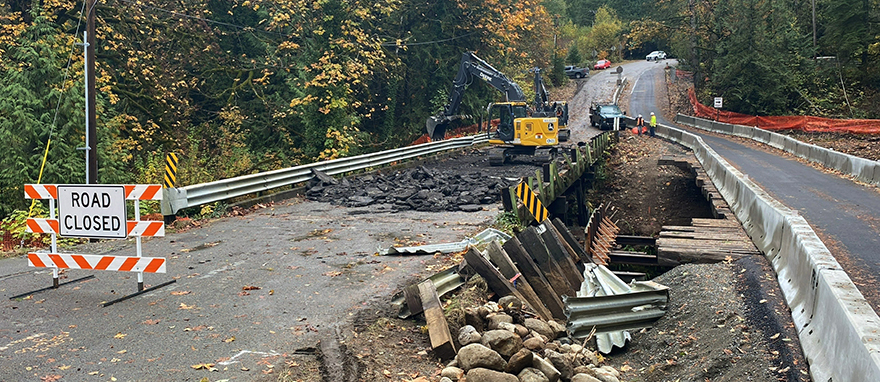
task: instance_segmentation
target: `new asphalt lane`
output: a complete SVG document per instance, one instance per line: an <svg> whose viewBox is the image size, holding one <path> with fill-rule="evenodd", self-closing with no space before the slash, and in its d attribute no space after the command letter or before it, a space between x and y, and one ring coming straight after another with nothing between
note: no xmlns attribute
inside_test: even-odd
<svg viewBox="0 0 880 382"><path fill-rule="evenodd" d="M722 157L749 177L775 198L788 207L799 212L809 223L876 311L880 305L880 298L875 290L876 274L880 273L880 224L880 199L876 187L863 185L837 174L820 170L772 148L753 143L743 144L740 138L722 136L689 130L699 136ZM657 65L652 69L641 72L634 86L630 106L633 115L644 114L647 120L651 110L657 113L659 123L676 126L663 118L656 105L655 87L665 86L664 65Z"/></svg>

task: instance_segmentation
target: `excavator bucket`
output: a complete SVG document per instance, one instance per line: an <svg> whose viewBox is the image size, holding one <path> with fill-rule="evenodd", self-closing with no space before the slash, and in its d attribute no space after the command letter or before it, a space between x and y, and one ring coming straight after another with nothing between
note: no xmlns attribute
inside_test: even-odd
<svg viewBox="0 0 880 382"><path fill-rule="evenodd" d="M445 137L446 129L449 123L449 120L442 117L432 116L427 119L426 123L427 133L432 141L436 141L443 140Z"/></svg>

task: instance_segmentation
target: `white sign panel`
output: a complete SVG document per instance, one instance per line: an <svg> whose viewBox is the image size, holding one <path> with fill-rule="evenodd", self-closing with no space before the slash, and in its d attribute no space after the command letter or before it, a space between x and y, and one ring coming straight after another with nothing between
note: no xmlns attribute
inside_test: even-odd
<svg viewBox="0 0 880 382"><path fill-rule="evenodd" d="M127 238L125 199L124 186L88 185L60 185L57 187L58 195L59 226L61 236L89 238Z"/></svg>
<svg viewBox="0 0 880 382"><path fill-rule="evenodd" d="M718 109L722 108L723 102L723 98L721 97L714 97L714 108L718 108Z"/></svg>

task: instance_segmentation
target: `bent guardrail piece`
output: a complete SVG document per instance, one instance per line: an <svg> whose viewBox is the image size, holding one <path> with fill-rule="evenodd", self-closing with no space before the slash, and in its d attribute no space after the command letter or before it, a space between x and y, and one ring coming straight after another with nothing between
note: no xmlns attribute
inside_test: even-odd
<svg viewBox="0 0 880 382"><path fill-rule="evenodd" d="M472 238L468 238L460 242L452 243L431 244L418 246L396 247L391 247L387 249L382 249L378 251L378 255L413 254L433 254L439 252L443 254L461 252L465 250L469 247L497 240L502 244L511 238L511 236L494 228L489 228L476 235Z"/></svg>
<svg viewBox="0 0 880 382"><path fill-rule="evenodd" d="M631 338L628 330L649 327L664 315L668 301L668 287L654 282L643 282L635 281L629 285L625 283L604 266L585 262L584 280L576 297L563 296L563 300L569 334L574 338L583 338L589 335L595 327L597 346L600 352L607 354L616 346L622 349Z"/></svg>
<svg viewBox="0 0 880 382"><path fill-rule="evenodd" d="M684 131L680 143L692 149L723 197L728 203L755 244L770 262L776 273L778 282L791 312L804 353L808 361L812 379L816 381L845 381L860 382L880 381L880 319L824 244L802 216L778 202L720 156L699 137ZM812 151L810 145L787 138L783 140L786 151L806 156ZM678 135L670 132L682 130L661 124L657 130L658 135L671 140ZM680 123L689 122L689 118L675 118ZM698 127L701 123L697 117L693 124ZM867 174L863 166L860 171Z"/></svg>

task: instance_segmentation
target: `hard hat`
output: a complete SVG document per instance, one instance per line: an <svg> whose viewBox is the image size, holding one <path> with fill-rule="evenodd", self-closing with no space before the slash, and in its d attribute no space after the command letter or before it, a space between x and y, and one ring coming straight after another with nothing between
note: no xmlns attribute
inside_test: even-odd
<svg viewBox="0 0 880 382"><path fill-rule="evenodd" d="M654 112L651 112L651 115L654 115Z"/></svg>
<svg viewBox="0 0 880 382"><path fill-rule="evenodd" d="M637 116L641 118L643 116L640 114Z"/></svg>

